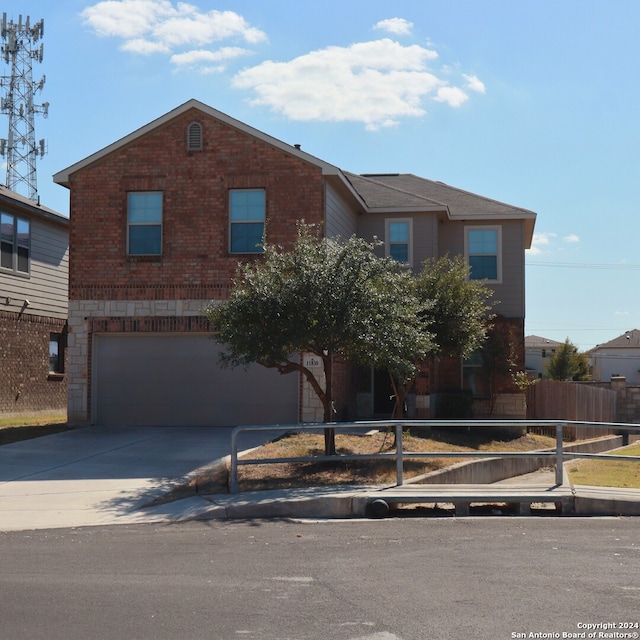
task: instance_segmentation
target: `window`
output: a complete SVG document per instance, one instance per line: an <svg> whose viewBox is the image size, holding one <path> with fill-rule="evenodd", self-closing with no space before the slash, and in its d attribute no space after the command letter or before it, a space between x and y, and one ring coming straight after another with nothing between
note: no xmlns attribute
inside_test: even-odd
<svg viewBox="0 0 640 640"><path fill-rule="evenodd" d="M470 227L466 228L465 249L470 272L470 278L497 282L501 281L501 231L499 227Z"/></svg>
<svg viewBox="0 0 640 640"><path fill-rule="evenodd" d="M198 122L193 122L188 125L187 131L187 151L197 151L202 150L203 146L202 137L202 125Z"/></svg>
<svg viewBox="0 0 640 640"><path fill-rule="evenodd" d="M19 273L28 274L30 270L30 223L29 221L7 213L0 213L0 267Z"/></svg>
<svg viewBox="0 0 640 640"><path fill-rule="evenodd" d="M489 384L480 352L477 351L472 353L469 357L463 360L463 390L471 392L472 396L477 397L485 397L489 395Z"/></svg>
<svg viewBox="0 0 640 640"><path fill-rule="evenodd" d="M230 195L230 236L229 241L230 253L261 253L263 249L262 245L264 234L266 207L265 191L261 189L249 189L247 190L231 190Z"/></svg>
<svg viewBox="0 0 640 640"><path fill-rule="evenodd" d="M162 192L129 192L128 197L128 215L127 248L128 255L161 255L162 239Z"/></svg>
<svg viewBox="0 0 640 640"><path fill-rule="evenodd" d="M411 220L386 220L386 254L399 262L406 264L412 264L412 250L411 243L412 227Z"/></svg>
<svg viewBox="0 0 640 640"><path fill-rule="evenodd" d="M64 338L63 334L55 333L50 334L49 349L49 373L60 374L64 372Z"/></svg>

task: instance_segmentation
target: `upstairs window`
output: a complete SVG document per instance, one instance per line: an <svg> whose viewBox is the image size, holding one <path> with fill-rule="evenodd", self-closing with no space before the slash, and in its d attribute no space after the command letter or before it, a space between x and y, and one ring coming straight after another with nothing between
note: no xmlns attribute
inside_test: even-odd
<svg viewBox="0 0 640 640"><path fill-rule="evenodd" d="M161 255L162 239L162 192L129 192L128 197L127 248L128 255L137 256L146 256Z"/></svg>
<svg viewBox="0 0 640 640"><path fill-rule="evenodd" d="M412 229L411 220L386 220L386 255L403 264L412 264Z"/></svg>
<svg viewBox="0 0 640 640"><path fill-rule="evenodd" d="M465 244L465 252L470 272L470 278L476 280L486 280L492 282L501 282L501 231L499 227L468 227L466 231Z"/></svg>
<svg viewBox="0 0 640 640"><path fill-rule="evenodd" d="M18 273L29 274L30 270L30 223L29 221L7 213L0 213L0 267Z"/></svg>
<svg viewBox="0 0 640 640"><path fill-rule="evenodd" d="M187 131L187 151L199 151L203 149L203 145L202 126L199 122L193 122L189 124Z"/></svg>
<svg viewBox="0 0 640 640"><path fill-rule="evenodd" d="M229 248L230 253L262 253L266 213L266 202L265 191L261 189L230 190L230 215Z"/></svg>

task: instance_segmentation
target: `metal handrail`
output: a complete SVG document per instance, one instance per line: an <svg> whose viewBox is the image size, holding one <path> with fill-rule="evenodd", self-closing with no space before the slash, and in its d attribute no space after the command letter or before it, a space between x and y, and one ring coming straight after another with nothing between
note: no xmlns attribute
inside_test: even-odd
<svg viewBox="0 0 640 640"><path fill-rule="evenodd" d="M238 493L238 465L245 465L288 463L294 462L396 459L396 484L401 487L404 482L404 459L409 458L445 457L464 458L502 458L515 457L540 458L544 457L555 458L556 464L556 484L561 485L563 481L563 464L565 459L574 458L640 460L640 456L626 456L611 454L597 454L563 451L563 428L567 426L576 427L590 427L628 432L640 432L640 424L539 420L442 420L389 420L387 421L360 421L344 423L323 423L280 425L259 425L239 426L233 429L231 439L230 485L229 489L231 493ZM369 429L381 430L393 428L395 432L396 452L365 454L343 454L327 456L309 456L261 459L238 459L238 434L249 431L265 431L289 433L293 432L318 431L327 428L338 430ZM449 427L466 428L481 427L490 428L555 427L556 435L556 445L554 451L502 452L413 452L403 450L403 430L414 427Z"/></svg>

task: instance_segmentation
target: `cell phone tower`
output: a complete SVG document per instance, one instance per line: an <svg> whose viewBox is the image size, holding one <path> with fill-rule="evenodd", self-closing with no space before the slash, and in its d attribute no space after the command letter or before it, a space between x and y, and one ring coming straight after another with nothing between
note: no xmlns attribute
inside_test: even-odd
<svg viewBox="0 0 640 640"><path fill-rule="evenodd" d="M7 158L7 170L6 185L11 191L19 192L25 187L28 198L38 201L37 190L36 159L45 154L45 142L43 138L36 146L35 137L34 114L48 115L49 102L37 106L34 102L34 95L44 87L45 77L35 84L32 78L32 61L43 62L43 44L37 45L44 32L44 19L31 26L29 15L24 22L21 14L17 23L12 20L7 23L7 14L3 12L1 30L2 46L0 50L6 64L11 64L11 75L0 77L0 87L2 91L0 110L9 116L8 137L0 140L0 155Z"/></svg>

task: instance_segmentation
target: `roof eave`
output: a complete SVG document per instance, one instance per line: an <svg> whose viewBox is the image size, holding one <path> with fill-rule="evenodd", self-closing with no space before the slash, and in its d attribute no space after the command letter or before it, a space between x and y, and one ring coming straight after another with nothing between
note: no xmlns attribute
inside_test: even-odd
<svg viewBox="0 0 640 640"><path fill-rule="evenodd" d="M15 207L28 211L33 214L46 219L68 226L69 222L68 218L60 213L43 206L37 202L10 190L0 185L0 203L6 203Z"/></svg>
<svg viewBox="0 0 640 640"><path fill-rule="evenodd" d="M499 222L507 220L520 220L524 222L525 228L525 249L530 249L533 241L533 235L537 214L533 212L522 210L523 211L514 212L510 214L492 214L475 217L467 214L453 214L449 213L449 219L467 222L482 221Z"/></svg>
<svg viewBox="0 0 640 640"><path fill-rule="evenodd" d="M423 205L419 206L389 207L376 207L366 206L366 213L377 214L393 213L396 214L414 214L428 212L448 212L448 208L438 205Z"/></svg>

